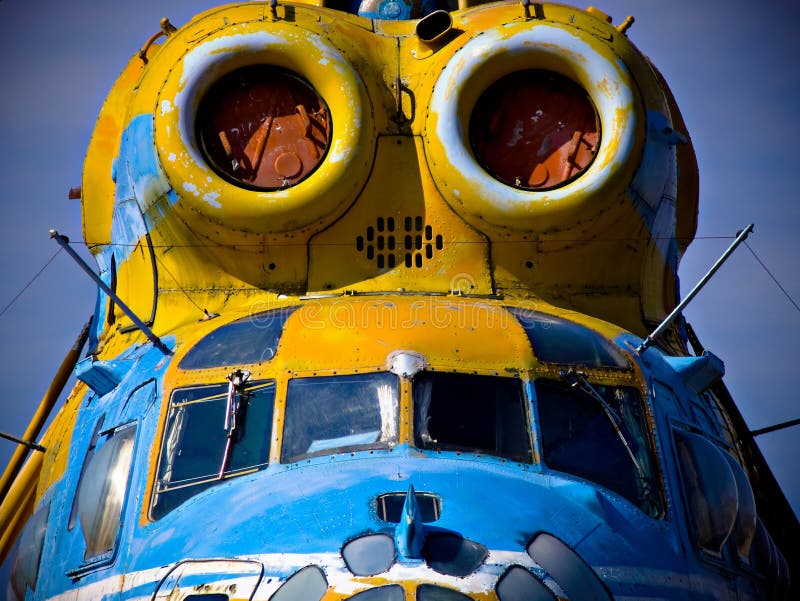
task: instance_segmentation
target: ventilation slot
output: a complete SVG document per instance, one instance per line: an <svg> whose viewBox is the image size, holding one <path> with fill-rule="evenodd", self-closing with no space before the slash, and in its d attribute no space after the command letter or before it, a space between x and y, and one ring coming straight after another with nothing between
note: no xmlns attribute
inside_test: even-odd
<svg viewBox="0 0 800 601"><path fill-rule="evenodd" d="M431 225L426 225L422 216L408 216L396 221L394 217L378 217L374 225L368 226L364 236L356 237L356 250L366 255L367 260L375 262L378 269L391 269L402 263L408 268L421 268L426 261L433 259L435 252L443 250L443 236L435 233Z"/></svg>

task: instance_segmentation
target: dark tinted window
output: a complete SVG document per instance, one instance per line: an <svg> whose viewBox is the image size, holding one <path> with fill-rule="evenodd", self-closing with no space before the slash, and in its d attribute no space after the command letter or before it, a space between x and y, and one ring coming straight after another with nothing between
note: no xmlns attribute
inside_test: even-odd
<svg viewBox="0 0 800 601"><path fill-rule="evenodd" d="M557 601L555 595L540 581L530 572L520 566L512 566L501 578L498 583L496 589L500 601Z"/></svg>
<svg viewBox="0 0 800 601"><path fill-rule="evenodd" d="M243 365L268 361L275 356L280 338L287 319L298 307L289 307L265 312L243 318L220 327L203 338L184 356L179 365L181 369L190 370L232 365Z"/></svg>
<svg viewBox="0 0 800 601"><path fill-rule="evenodd" d="M399 585L388 585L366 590L357 594L349 599L356 601L404 601L405 597L404 589Z"/></svg>
<svg viewBox="0 0 800 601"><path fill-rule="evenodd" d="M422 449L463 451L488 454L524 462L531 462L531 450L527 415L521 381L512 378L427 372L419 374L414 380L415 445Z"/></svg>
<svg viewBox="0 0 800 601"><path fill-rule="evenodd" d="M389 493L378 496L376 500L376 507L378 518L386 522L397 523L401 521L402 512L406 499L407 492L401 492L397 493ZM419 508L421 518L424 523L430 523L438 520L441 513L441 499L434 495L429 493L418 493L415 493L416 502Z"/></svg>
<svg viewBox="0 0 800 601"><path fill-rule="evenodd" d="M274 381L246 383L243 390L236 394L237 413L229 449L228 444L229 435L225 428L226 414L229 408L228 400L229 384L222 384L180 389L174 392L170 403L152 509L153 518L158 519L192 496L220 481L220 470L225 477L265 467L268 461L275 390Z"/></svg>
<svg viewBox="0 0 800 601"><path fill-rule="evenodd" d="M441 532L429 535L426 539L423 551L423 556L431 568L436 571L445 574L461 577L468 575L480 567L488 555L488 550L481 544L465 539L458 534Z"/></svg>
<svg viewBox="0 0 800 601"><path fill-rule="evenodd" d="M289 380L286 403L286 412L281 459L283 463L293 462L306 457L337 452L386 447L396 442L398 435L399 393L399 379L392 373L371 373L354 375L299 378Z"/></svg>
<svg viewBox="0 0 800 601"><path fill-rule="evenodd" d="M738 506L736 520L731 537L740 557L745 558L749 557L753 539L755 535L757 517L754 493L742 466L728 453L723 451L724 456L735 478L738 497Z"/></svg>
<svg viewBox="0 0 800 601"><path fill-rule="evenodd" d="M430 584L422 584L416 590L416 601L471 601L471 597L454 590Z"/></svg>
<svg viewBox="0 0 800 601"><path fill-rule="evenodd" d="M588 394L563 382L540 380L535 383L541 434L543 459L548 468L576 475L599 484L625 497L649 515L659 517L663 512L663 504L656 466L649 439L642 400L635 389L627 387L606 387L596 385L592 386L619 419L618 430L599 401Z"/></svg>
<svg viewBox="0 0 800 601"><path fill-rule="evenodd" d="M508 309L516 318L527 334L535 355L542 362L598 367L625 368L629 365L622 353L611 343L599 334L581 325L556 317L532 311L509 307Z"/></svg>
<svg viewBox="0 0 800 601"><path fill-rule="evenodd" d="M722 451L703 436L685 431L676 431L675 442L681 470L687 509L695 543L698 547L717 553L721 553L722 548L735 526L739 501L735 476Z"/></svg>
<svg viewBox="0 0 800 601"><path fill-rule="evenodd" d="M527 551L532 560L545 570L564 592L569 599L585 601L612 601L612 598L597 574L581 557L575 550L556 537L546 532L541 532L528 544ZM501 601L506 601L505 597L501 597Z"/></svg>
<svg viewBox="0 0 800 601"><path fill-rule="evenodd" d="M759 518L757 524L751 556L751 565L763 576L767 591L766 599L781 601L787 599L790 580L789 569L786 561L781 552Z"/></svg>

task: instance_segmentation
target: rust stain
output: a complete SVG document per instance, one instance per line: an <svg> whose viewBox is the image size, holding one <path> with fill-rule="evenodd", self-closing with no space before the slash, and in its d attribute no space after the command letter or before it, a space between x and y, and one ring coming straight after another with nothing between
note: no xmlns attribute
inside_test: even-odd
<svg viewBox="0 0 800 601"><path fill-rule="evenodd" d="M538 190L557 187L575 178L585 170L595 157L600 139L598 116L586 92L571 80L555 72L543 70L527 70L512 74L498 81L485 92L478 102L470 123L470 139L477 156L489 172L502 182L521 189Z"/></svg>
<svg viewBox="0 0 800 601"><path fill-rule="evenodd" d="M285 72L273 68L249 67L233 73L219 82L204 99L201 110L204 115L200 132L201 145L207 157L216 169L232 179L260 189L273 190L296 184L312 172L320 162L328 148L331 131L331 122L328 109L320 97L308 84Z"/></svg>

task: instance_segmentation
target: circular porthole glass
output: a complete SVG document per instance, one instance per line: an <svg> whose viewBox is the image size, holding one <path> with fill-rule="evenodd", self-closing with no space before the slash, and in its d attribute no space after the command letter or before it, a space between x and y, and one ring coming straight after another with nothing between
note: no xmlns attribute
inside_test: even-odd
<svg viewBox="0 0 800 601"><path fill-rule="evenodd" d="M224 178L242 187L260 190L274 190L294 186L312 173L323 160L330 144L332 123L329 110L324 101L309 83L287 70L265 65L256 65L238 69L224 76L212 86L201 101L196 122L197 139L207 162Z"/></svg>
<svg viewBox="0 0 800 601"><path fill-rule="evenodd" d="M512 73L490 85L480 97L471 115L469 130L470 143L477 160L488 173L501 182L522 190L544 190L559 187L579 177L593 161L599 147L600 127L597 112L587 92L572 80L556 72L539 69L529 69Z"/></svg>

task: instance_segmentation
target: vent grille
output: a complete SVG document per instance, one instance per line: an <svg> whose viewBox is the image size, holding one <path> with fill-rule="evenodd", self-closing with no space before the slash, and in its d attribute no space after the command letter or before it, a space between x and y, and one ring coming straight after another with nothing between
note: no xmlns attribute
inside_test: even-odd
<svg viewBox="0 0 800 601"><path fill-rule="evenodd" d="M435 233L431 225L425 224L422 216L406 216L405 218L385 217L378 217L375 224L367 227L364 236L356 237L356 251L365 253L367 260L375 262L378 269L392 268L403 263L407 268L422 268L425 262L433 258L436 252L443 250L443 236Z"/></svg>

